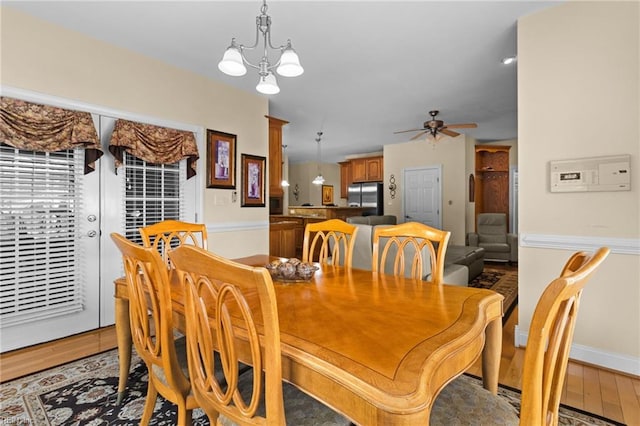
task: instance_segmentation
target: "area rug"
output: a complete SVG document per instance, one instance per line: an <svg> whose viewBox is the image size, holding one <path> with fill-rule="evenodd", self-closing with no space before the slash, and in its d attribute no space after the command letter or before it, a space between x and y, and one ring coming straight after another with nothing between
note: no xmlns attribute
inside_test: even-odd
<svg viewBox="0 0 640 426"><path fill-rule="evenodd" d="M0 424L59 425L137 425L142 414L148 380L146 369L137 356L132 359L133 370L129 377L129 385L127 394L121 405L116 405L118 366L117 350L113 350L8 382L0 384ZM597 416L567 407L560 407L560 425L582 425L607 426L620 424ZM150 425L176 425L176 407L159 397ZM498 395L519 409L520 397L519 391L501 386ZM193 425L209 425L208 419L200 409L193 412ZM481 382L478 378L465 375L462 380ZM335 424L325 419L317 423L327 426ZM300 409L304 409L309 402L301 401ZM285 391L285 398L290 398L292 394Z"/></svg>
<svg viewBox="0 0 640 426"><path fill-rule="evenodd" d="M503 295L505 299L503 304L505 313L504 318L506 319L514 307L515 307L518 295L518 276L517 271L508 271L489 268L485 267L482 273L471 281L469 284L470 287L483 288L490 289Z"/></svg>

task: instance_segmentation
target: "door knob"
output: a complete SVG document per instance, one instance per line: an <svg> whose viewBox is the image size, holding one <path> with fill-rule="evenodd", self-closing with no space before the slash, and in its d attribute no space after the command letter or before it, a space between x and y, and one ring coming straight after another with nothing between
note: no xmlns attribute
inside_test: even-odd
<svg viewBox="0 0 640 426"><path fill-rule="evenodd" d="M94 230L92 230L87 232L87 236L91 238L95 237L97 234L98 233Z"/></svg>
<svg viewBox="0 0 640 426"><path fill-rule="evenodd" d="M87 218L88 221L91 222L95 222L97 218L95 215L89 215Z"/></svg>

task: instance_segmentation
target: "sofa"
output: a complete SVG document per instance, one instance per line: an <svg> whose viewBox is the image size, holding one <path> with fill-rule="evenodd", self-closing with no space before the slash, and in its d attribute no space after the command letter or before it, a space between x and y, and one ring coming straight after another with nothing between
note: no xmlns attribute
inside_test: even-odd
<svg viewBox="0 0 640 426"><path fill-rule="evenodd" d="M445 283L450 281L462 285L467 285L472 280L481 274L484 268L485 249L481 247L475 247L455 245L449 244L445 255L445 271L444 269ZM357 234L352 263L354 268L370 270L372 259L372 247L373 227L381 225L392 225L397 223L397 218L393 215L382 215L378 216L357 216L346 218L348 223L356 224L360 229ZM461 268L466 267L466 274ZM368 225L369 227L364 227L359 225ZM364 244L371 241L371 245Z"/></svg>

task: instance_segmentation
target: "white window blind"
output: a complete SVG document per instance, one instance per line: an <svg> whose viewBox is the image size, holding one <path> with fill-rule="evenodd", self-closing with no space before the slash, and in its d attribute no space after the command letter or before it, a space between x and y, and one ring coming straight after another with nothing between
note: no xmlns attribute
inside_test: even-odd
<svg viewBox="0 0 640 426"><path fill-rule="evenodd" d="M184 185L186 180L186 160L171 164L150 164L127 153L124 158L125 182L124 210L125 214L125 236L130 240L142 243L141 237L138 228L153 224L167 219L180 220L184 215L184 195L181 189Z"/></svg>
<svg viewBox="0 0 640 426"><path fill-rule="evenodd" d="M5 327L25 322L44 319L82 310L83 299L80 274L76 265L81 264L83 254L78 245L78 213L81 199L84 155L82 150L71 150L49 153L20 150L0 143L0 326Z"/></svg>

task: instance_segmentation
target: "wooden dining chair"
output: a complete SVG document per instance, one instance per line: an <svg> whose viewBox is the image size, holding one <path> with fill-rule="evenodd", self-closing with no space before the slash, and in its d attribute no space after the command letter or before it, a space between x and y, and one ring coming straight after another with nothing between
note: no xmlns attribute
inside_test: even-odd
<svg viewBox="0 0 640 426"><path fill-rule="evenodd" d="M177 425L191 425L192 410L198 406L191 392L191 386L187 375L186 348L184 338L174 341L174 331L172 319L173 311L167 270L158 252L150 247L145 248L128 240L120 234L112 233L111 237L122 254L129 295L130 326L132 338L136 351L146 364L149 377L147 394L141 424L148 425L154 410L158 393L178 406Z"/></svg>
<svg viewBox="0 0 640 426"><path fill-rule="evenodd" d="M418 222L408 222L397 225L387 226L378 226L374 228L373 241L372 271L404 276L422 280L430 272L430 280L435 284L441 284L444 279L444 259L450 235L449 231L440 230ZM430 270L426 268L430 265Z"/></svg>
<svg viewBox="0 0 640 426"><path fill-rule="evenodd" d="M559 277L555 279L546 287L537 304L532 317L524 358L520 415L506 400L493 395L482 387L457 379L445 386L435 401L431 415L431 425L451 424L453 418L459 424L509 424L526 426L531 425L557 425L559 405L567 367L570 348L573 337L582 290L592 275L608 255L610 250L604 246L590 256L583 252L576 252L566 263Z"/></svg>
<svg viewBox="0 0 640 426"><path fill-rule="evenodd" d="M318 262L322 263L340 265L350 268L352 265L352 259L355 241L358 229L355 225L347 223L339 219L330 219L330 220L313 223L308 223L305 228L303 242L302 261L307 262Z"/></svg>
<svg viewBox="0 0 640 426"><path fill-rule="evenodd" d="M345 418L287 383L283 388L280 334L275 289L269 273L265 268L246 266L192 246L181 246L168 254L176 267L185 289L185 307L188 365L193 392L197 401L209 418L211 424L268 425L285 425L285 417L290 424L301 425L334 424L350 424ZM254 367L246 372L240 374L241 361Z"/></svg>
<svg viewBox="0 0 640 426"><path fill-rule="evenodd" d="M145 227L139 228L144 247L153 247L160 253L165 264L170 268L170 264L168 258L168 250L185 244L192 245L207 249L208 245L208 239L206 225L175 220L165 220Z"/></svg>

